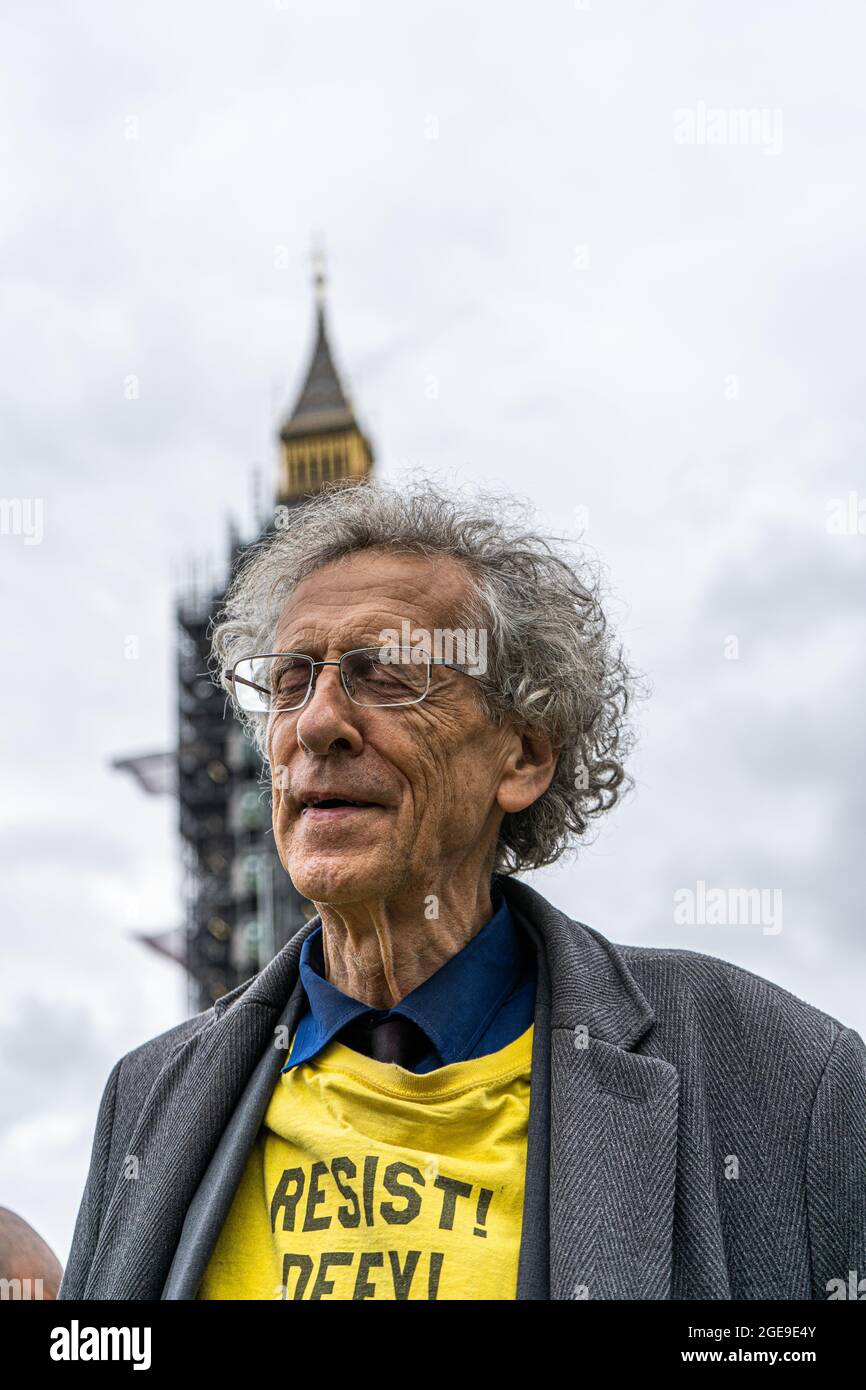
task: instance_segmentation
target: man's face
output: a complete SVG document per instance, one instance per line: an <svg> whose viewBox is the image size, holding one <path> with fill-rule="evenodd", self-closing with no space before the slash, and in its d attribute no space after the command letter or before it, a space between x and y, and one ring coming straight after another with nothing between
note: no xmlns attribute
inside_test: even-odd
<svg viewBox="0 0 866 1390"><path fill-rule="evenodd" d="M479 873L493 851L502 817L496 796L517 736L506 726L498 729L480 712L471 677L434 665L429 692L420 704L388 708L362 707L351 701L342 686L337 666L319 668L313 693L303 709L270 716L268 747L273 779L273 824L280 859L300 892L313 901L338 905L401 894L435 892L445 877ZM363 551L319 569L297 586L280 618L273 650L302 652L318 660L336 660L344 651L383 644L386 629L401 631L403 621L428 631L452 628L470 583L463 567L455 560ZM327 797L364 801L367 806L317 810L305 807L305 799Z"/></svg>

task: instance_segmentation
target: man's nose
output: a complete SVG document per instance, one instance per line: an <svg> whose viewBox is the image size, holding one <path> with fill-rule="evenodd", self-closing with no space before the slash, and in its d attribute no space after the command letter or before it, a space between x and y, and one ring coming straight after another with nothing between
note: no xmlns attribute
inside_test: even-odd
<svg viewBox="0 0 866 1390"><path fill-rule="evenodd" d="M355 712L358 708L349 698L342 684L338 666L327 665L317 669L313 689L310 697L299 713L296 728L298 743L313 753L326 754L335 746L353 752L361 752L364 740L357 725Z"/></svg>

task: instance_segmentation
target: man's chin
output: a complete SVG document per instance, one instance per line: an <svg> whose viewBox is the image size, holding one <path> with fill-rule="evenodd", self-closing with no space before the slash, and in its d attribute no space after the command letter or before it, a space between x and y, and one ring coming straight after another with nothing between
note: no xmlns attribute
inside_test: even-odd
<svg viewBox="0 0 866 1390"><path fill-rule="evenodd" d="M343 851L342 853L306 855L293 859L286 866L295 887L303 896L312 902L339 906L381 897L394 877L394 861L383 854L381 859Z"/></svg>

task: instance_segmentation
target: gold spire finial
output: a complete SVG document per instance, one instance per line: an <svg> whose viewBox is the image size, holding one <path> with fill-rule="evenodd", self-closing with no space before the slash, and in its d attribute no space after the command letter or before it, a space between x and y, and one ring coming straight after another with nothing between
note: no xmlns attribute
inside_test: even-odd
<svg viewBox="0 0 866 1390"><path fill-rule="evenodd" d="M322 235L318 233L313 236L311 252L311 260L313 272L313 284L317 307L321 309L324 304L326 281L324 249Z"/></svg>

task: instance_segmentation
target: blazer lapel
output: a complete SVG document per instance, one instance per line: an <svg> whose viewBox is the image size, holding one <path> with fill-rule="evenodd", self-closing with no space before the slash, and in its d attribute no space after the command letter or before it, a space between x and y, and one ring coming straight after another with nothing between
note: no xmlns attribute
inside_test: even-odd
<svg viewBox="0 0 866 1390"><path fill-rule="evenodd" d="M576 1047L569 1028L554 1029L552 1044L550 1207L550 1297L554 1299L663 1299L670 1298L678 1104L678 1077L675 1068L663 1060L636 1056L590 1036L588 1047Z"/></svg>
<svg viewBox="0 0 866 1390"><path fill-rule="evenodd" d="M89 1298L130 1299L159 1299L175 1252L187 1212L211 1158L232 1117L252 1073L267 1052L269 1061L275 1053L274 1032L298 979L298 960L303 941L320 922L317 917L305 925L250 984L214 1004L213 1019L185 1042L158 1074L134 1129L125 1166L108 1201L85 1294Z"/></svg>
<svg viewBox="0 0 866 1390"><path fill-rule="evenodd" d="M284 1061L286 1049L306 1004L302 982L298 979L288 1003L224 1130L186 1214L179 1241L162 1294L163 1300L195 1299L199 1285L229 1210Z"/></svg>
<svg viewBox="0 0 866 1390"><path fill-rule="evenodd" d="M550 983L549 1299L665 1299L670 1297L677 1144L679 1075L667 1061L633 1051L654 1022L652 1009L615 947L585 926L571 921L525 884L509 878L500 882L512 909L524 915L544 944ZM532 1083L542 1079L534 1058Z"/></svg>

